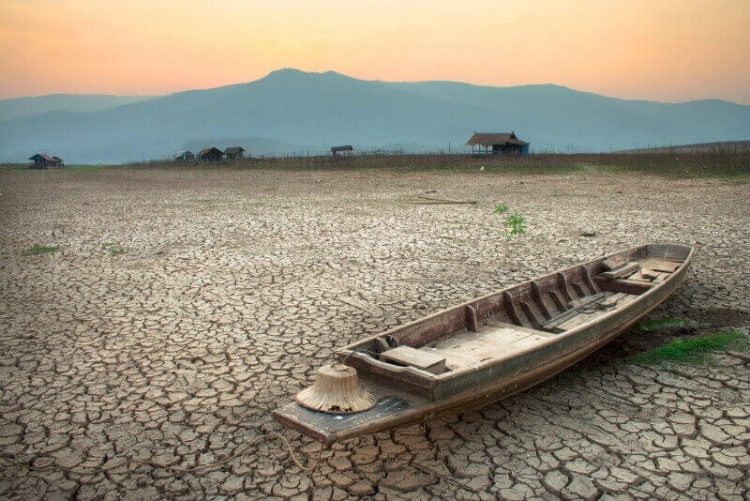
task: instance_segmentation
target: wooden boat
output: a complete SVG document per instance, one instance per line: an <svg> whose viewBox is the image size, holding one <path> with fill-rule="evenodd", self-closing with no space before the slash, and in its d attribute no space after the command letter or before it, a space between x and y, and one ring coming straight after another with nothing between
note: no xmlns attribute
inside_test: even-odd
<svg viewBox="0 0 750 501"><path fill-rule="evenodd" d="M361 386L373 394L377 403L369 410L345 414L316 411L293 402L273 412L274 420L327 444L423 420L439 412L472 408L518 393L559 373L605 345L667 299L685 278L695 250L685 245L649 244L566 268L539 278L469 301L344 347L336 353L340 363L356 369Z"/></svg>

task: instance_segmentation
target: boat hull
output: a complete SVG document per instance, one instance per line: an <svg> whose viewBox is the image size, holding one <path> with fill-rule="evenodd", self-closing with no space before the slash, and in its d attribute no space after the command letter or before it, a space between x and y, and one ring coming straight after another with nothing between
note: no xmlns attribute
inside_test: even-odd
<svg viewBox="0 0 750 501"><path fill-rule="evenodd" d="M432 393L410 389L408 385L400 386L382 378L376 373L360 372L362 383L379 398L376 406L368 411L350 415L338 415L312 411L293 403L277 409L273 414L274 419L284 425L296 429L317 440L328 444L429 419L440 413L460 411L479 407L521 392L542 382L565 370L601 348L634 325L638 320L668 299L686 278L692 255L691 249L684 262L668 281L642 294L635 300L598 321L535 349L527 351L509 359L443 383Z"/></svg>

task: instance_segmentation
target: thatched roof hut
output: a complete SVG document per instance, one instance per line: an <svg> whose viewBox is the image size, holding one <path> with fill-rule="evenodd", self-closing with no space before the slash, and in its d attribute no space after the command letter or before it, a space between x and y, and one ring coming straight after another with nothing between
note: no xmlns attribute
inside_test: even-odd
<svg viewBox="0 0 750 501"><path fill-rule="evenodd" d="M242 159L246 150L240 146L235 146L233 147L229 147L224 150L224 154L227 159Z"/></svg>
<svg viewBox="0 0 750 501"><path fill-rule="evenodd" d="M528 155L529 149L529 143L518 139L514 132L492 133L481 133L475 132L471 138L467 141L466 145L471 146L473 153L481 153L501 155ZM478 151L474 150L478 147Z"/></svg>
<svg viewBox="0 0 750 501"><path fill-rule="evenodd" d="M63 167L64 163L62 158L41 153L38 153L28 158L32 162L30 168L46 169L47 168L56 168Z"/></svg>
<svg viewBox="0 0 750 501"><path fill-rule="evenodd" d="M219 149L215 147L211 147L199 151L196 157L199 161L209 162L213 162L222 160L225 154Z"/></svg>
<svg viewBox="0 0 750 501"><path fill-rule="evenodd" d="M189 162L195 160L195 154L188 150L183 151L179 151L173 156L173 160L177 162Z"/></svg>
<svg viewBox="0 0 750 501"><path fill-rule="evenodd" d="M331 147L331 153L334 157L341 153L342 154L348 154L352 152L354 148L350 145L341 145L339 146L335 146Z"/></svg>

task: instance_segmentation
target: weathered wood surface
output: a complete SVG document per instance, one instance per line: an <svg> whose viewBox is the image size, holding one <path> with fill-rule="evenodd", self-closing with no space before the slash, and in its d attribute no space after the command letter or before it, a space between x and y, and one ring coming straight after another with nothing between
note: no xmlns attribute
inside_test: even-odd
<svg viewBox="0 0 750 501"><path fill-rule="evenodd" d="M605 270L614 270L626 264L630 260L630 256L622 254L617 254L615 255L603 260L602 264Z"/></svg>
<svg viewBox="0 0 750 501"><path fill-rule="evenodd" d="M446 357L437 353L420 350L407 346L400 346L385 351L380 355L383 360L401 365L410 366L433 373L438 373L442 372L446 365Z"/></svg>
<svg viewBox="0 0 750 501"><path fill-rule="evenodd" d="M637 271L640 267L639 263L631 262L617 268L609 271L605 271L599 274L600 277L611 279L619 278Z"/></svg>
<svg viewBox="0 0 750 501"><path fill-rule="evenodd" d="M665 259L646 258L648 259L639 260L639 264L644 268L651 269L655 271L672 273L680 266L680 262L669 261Z"/></svg>
<svg viewBox="0 0 750 501"><path fill-rule="evenodd" d="M659 276L660 272L650 269L643 267L642 267L640 271L642 277L648 280L652 281Z"/></svg>
<svg viewBox="0 0 750 501"><path fill-rule="evenodd" d="M685 262L660 283L645 283L626 279L603 280L599 277L591 279L591 274L601 273L603 258L542 277L538 282L568 293L572 301L598 295L598 300L589 303L559 327L560 335L534 329L523 323L524 318L539 323L544 315L536 303L547 296L543 286L530 282L479 298L351 345L338 353L343 360L359 369L363 383L385 403L356 417L342 417L309 412L293 403L274 412L274 419L325 442L330 443L363 434L384 430L421 419L440 411L478 405L522 391L563 370L613 339L670 296L685 277L694 250L685 246L655 246L654 250L661 260L666 256L683 256ZM398 367L353 351L386 335L402 342L419 341L412 347L434 350L442 355L452 350L453 360L446 354L446 365L453 370L440 374L433 374L410 367ZM498 323L491 320L493 312L482 305L490 305L506 318L520 325L504 324L492 331L487 330ZM483 324L475 333L465 327L474 315L467 315L469 305L476 309ZM651 245L625 251L628 261L651 251ZM416 330L418 326L426 326L429 331L420 335ZM463 322L462 334L456 332L456 321ZM437 340L447 335L435 345L425 346L432 340ZM570 285L575 292L576 297L571 296Z"/></svg>

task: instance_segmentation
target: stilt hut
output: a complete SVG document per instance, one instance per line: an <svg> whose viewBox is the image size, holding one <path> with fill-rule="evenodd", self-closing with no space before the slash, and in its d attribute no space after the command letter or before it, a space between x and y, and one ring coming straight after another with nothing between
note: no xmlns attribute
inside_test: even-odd
<svg viewBox="0 0 750 501"><path fill-rule="evenodd" d="M190 162L195 160L195 154L190 151L179 151L173 156L173 160L176 162Z"/></svg>
<svg viewBox="0 0 750 501"><path fill-rule="evenodd" d="M47 154L38 153L29 158L30 162L31 160L30 168L40 169L55 168L59 168L64 166L64 163L61 157L47 155Z"/></svg>
<svg viewBox="0 0 750 501"><path fill-rule="evenodd" d="M224 154L228 160L242 159L244 155L245 149L239 146L229 147L224 150Z"/></svg>
<svg viewBox="0 0 750 501"><path fill-rule="evenodd" d="M208 162L214 162L222 160L225 154L219 149L215 147L211 147L199 151L196 157L199 161Z"/></svg>
<svg viewBox="0 0 750 501"><path fill-rule="evenodd" d="M335 146L331 147L331 152L332 156L345 155L353 154L352 153L354 148L350 145L342 145L340 146Z"/></svg>
<svg viewBox="0 0 750 501"><path fill-rule="evenodd" d="M518 139L514 132L496 133L481 133L475 132L471 138L467 141L466 145L472 147L472 154L511 155L525 156L529 154L529 143Z"/></svg>

